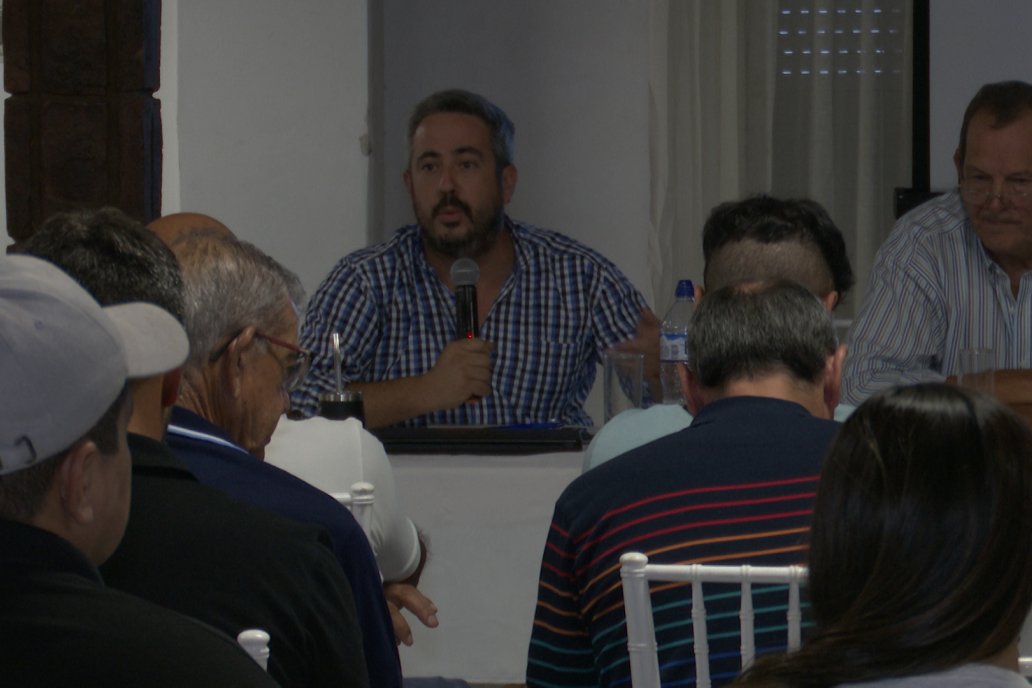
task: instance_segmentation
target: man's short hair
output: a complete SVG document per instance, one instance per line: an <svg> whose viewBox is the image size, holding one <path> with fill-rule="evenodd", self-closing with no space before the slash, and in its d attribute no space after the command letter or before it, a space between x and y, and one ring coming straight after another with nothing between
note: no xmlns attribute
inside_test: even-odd
<svg viewBox="0 0 1032 688"><path fill-rule="evenodd" d="M103 306L137 301L151 303L164 309L183 323L184 314L182 277L175 257L159 238L141 224L113 207L99 210L57 214L48 219L40 229L23 244L21 252L47 260L61 268L74 279Z"/></svg>
<svg viewBox="0 0 1032 688"><path fill-rule="evenodd" d="M185 305L185 326L191 349L186 368L202 370L217 349L249 325L261 331L269 332L284 328L283 313L288 304L300 312L304 299L304 291L298 277L252 244L232 238L207 234L188 234L173 242L172 250L178 260L183 274Z"/></svg>
<svg viewBox="0 0 1032 688"><path fill-rule="evenodd" d="M40 510L45 496L59 467L78 440L66 449L55 455L42 460L27 468L7 474L0 475L0 519L26 523L30 522ZM118 417L128 397L125 387L115 400L83 438L93 441L103 454L112 454L118 451Z"/></svg>
<svg viewBox="0 0 1032 688"><path fill-rule="evenodd" d="M998 129L1010 124L1032 109L1032 84L1021 81L1014 80L984 84L967 106L962 123L958 148L960 162L962 166L966 156L966 137L970 122L976 114L987 112L994 117L993 128Z"/></svg>
<svg viewBox="0 0 1032 688"><path fill-rule="evenodd" d="M475 116L484 122L490 130L492 150L499 173L504 167L513 164L514 156L513 150L514 124L503 110L479 94L459 89L452 89L437 92L429 96L416 105L410 116L408 127L408 137L411 163L411 144L416 130L422 121L428 116L439 113L457 113Z"/></svg>
<svg viewBox="0 0 1032 688"><path fill-rule="evenodd" d="M742 282L720 288L701 299L694 313L688 337L689 367L704 388L721 389L732 381L757 377L781 371L804 383L817 383L828 359L837 346L832 320L820 300L802 285L785 280L771 282Z"/></svg>
<svg viewBox="0 0 1032 688"><path fill-rule="evenodd" d="M821 297L836 290L841 300L855 282L842 234L821 205L809 199L780 199L765 195L757 195L743 200L723 203L713 209L703 228L704 282L707 289L714 289L743 280L767 280L786 279L799 282Z"/></svg>

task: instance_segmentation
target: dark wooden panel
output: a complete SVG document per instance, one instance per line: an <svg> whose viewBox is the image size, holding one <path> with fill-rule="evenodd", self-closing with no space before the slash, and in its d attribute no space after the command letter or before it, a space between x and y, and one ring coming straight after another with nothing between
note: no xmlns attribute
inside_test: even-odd
<svg viewBox="0 0 1032 688"><path fill-rule="evenodd" d="M8 233L16 241L26 238L50 213L112 205L147 223L160 214L161 140L160 104L152 95L159 85L160 0L5 0L3 16L5 87L13 95L5 101L5 151Z"/></svg>

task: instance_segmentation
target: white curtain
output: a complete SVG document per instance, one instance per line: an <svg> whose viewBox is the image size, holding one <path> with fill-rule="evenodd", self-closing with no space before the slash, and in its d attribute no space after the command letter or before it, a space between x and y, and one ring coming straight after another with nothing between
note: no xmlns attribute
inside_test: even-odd
<svg viewBox="0 0 1032 688"><path fill-rule="evenodd" d="M873 257L893 223L893 188L911 184L911 88L912 2L908 0L653 0L651 7L652 52L650 145L652 188L649 255L652 285L661 312L671 301L678 278L702 279L701 230L710 209L718 203L762 192L784 197L811 197L824 205L844 234L858 284L837 314L849 318L864 290Z"/></svg>

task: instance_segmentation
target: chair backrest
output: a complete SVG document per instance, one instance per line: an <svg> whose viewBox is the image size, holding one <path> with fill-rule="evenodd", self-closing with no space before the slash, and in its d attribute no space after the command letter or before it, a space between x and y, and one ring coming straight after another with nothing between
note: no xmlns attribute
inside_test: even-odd
<svg viewBox="0 0 1032 688"><path fill-rule="evenodd" d="M264 670L268 671L268 661L270 654L269 646L270 638L269 634L265 631L260 629L249 629L240 632L237 637L237 642Z"/></svg>
<svg viewBox="0 0 1032 688"><path fill-rule="evenodd" d="M338 502L349 508L365 534L369 538L372 525L372 508L375 501L375 488L371 483L362 481L354 483L348 492L330 493Z"/></svg>
<svg viewBox="0 0 1032 688"><path fill-rule="evenodd" d="M800 585L806 581L807 571L805 566L718 566L697 564L677 565L648 564L648 556L638 552L627 552L621 558L621 571L627 626L628 647L633 688L661 688L656 638L649 585L649 581L691 582L692 600L691 609L696 670L696 685L700 688L710 688L709 656L703 583L737 583L741 589L739 612L742 667L748 666L755 656L754 616L752 590L752 583L789 585L789 599L786 615L789 650L798 648L801 641Z"/></svg>

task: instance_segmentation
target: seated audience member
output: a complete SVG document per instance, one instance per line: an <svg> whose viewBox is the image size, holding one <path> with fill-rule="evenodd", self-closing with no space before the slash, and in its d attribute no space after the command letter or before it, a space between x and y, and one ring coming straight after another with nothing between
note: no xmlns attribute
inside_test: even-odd
<svg viewBox="0 0 1032 688"><path fill-rule="evenodd" d="M128 444L132 460L132 501L129 524L120 546L100 569L107 584L209 623L235 638L244 629L259 628L271 634L269 672L282 686L368 686L362 640L351 589L320 528L297 523L230 498L218 490L202 485L163 443L166 411L176 399L181 374L178 366L173 370L131 381L132 410L128 426ZM24 251L59 265L104 305L135 301L153 303L181 319L183 312L182 282L175 257L161 241L138 223L114 208L99 211L56 215L22 245Z"/></svg>
<svg viewBox="0 0 1032 688"><path fill-rule="evenodd" d="M59 269L34 257L0 257L0 426L0 617L0 682L5 686L130 686L134 685L248 687L276 684L231 638L195 620L105 586L96 567L111 555L125 532L130 500L130 460L125 436L131 406L126 389L127 378L148 377L179 366L188 351L182 329L169 314L150 304L132 303L103 309Z"/></svg>
<svg viewBox="0 0 1032 688"><path fill-rule="evenodd" d="M389 241L345 256L321 284L307 308L301 341L314 352L312 371L293 396L294 407L308 417L317 413L319 394L335 389L331 335L340 332L346 386L363 391L367 425L492 424L555 421L585 427L593 425L583 407L605 350L615 345L642 350L657 371L659 324L640 294L607 258L564 235L511 220L503 211L515 192L517 173L513 157L514 125L503 111L483 97L460 89L434 93L415 106L408 126L409 162L403 176L417 223L399 229ZM451 269L457 258L471 258L478 264L477 303L478 337L458 336Z"/></svg>
<svg viewBox="0 0 1032 688"><path fill-rule="evenodd" d="M618 557L627 550L641 550L657 563L789 564L802 562L819 467L839 423L830 419L836 402L844 348L837 346L832 324L823 304L804 287L793 282L737 283L710 293L697 305L689 335L690 368L681 372L686 403L696 416L692 426L620 456L576 478L559 497L543 554L537 606L529 648L527 683L530 688L624 686L630 681ZM663 681L673 681L692 658L691 631L687 610L669 608L656 622ZM709 624L713 679L730 681L740 667L736 618ZM652 603L660 610L684 599L683 591L669 590L655 592ZM782 615L759 614L756 628L785 621Z"/></svg>
<svg viewBox="0 0 1032 688"><path fill-rule="evenodd" d="M817 687L847 685L851 687L1027 688L1028 682L1018 674L1017 637L1032 604L1032 436L1020 418L992 399L954 386L930 383L886 391L862 404L843 426L825 461L816 500L809 555L809 595L815 626L798 652L758 660L740 681L740 685Z"/></svg>
<svg viewBox="0 0 1032 688"><path fill-rule="evenodd" d="M785 279L800 283L816 294L831 312L837 306L855 282L842 234L821 205L811 200L779 199L764 194L721 204L712 210L703 230L704 279L705 289L697 288L697 296L740 280L762 280ZM693 417L682 405L658 404L646 409L629 409L613 418L596 433L584 454L585 471L638 446L688 427ZM854 407L839 404L834 417L842 421Z"/></svg>
<svg viewBox="0 0 1032 688"><path fill-rule="evenodd" d="M877 254L869 286L850 333L850 352L844 372L843 391L845 403L857 404L878 391L901 384L944 380L958 372L960 351L967 348L989 348L994 352L996 369L1011 369L1010 376L1021 378L1012 388L1028 401L1028 390L1032 385L1032 249L1032 84L1013 81L985 84L966 107L961 128L959 145L954 155L958 188L916 208L901 217ZM1009 387L996 392L1004 401Z"/></svg>
<svg viewBox="0 0 1032 688"><path fill-rule="evenodd" d="M365 480L376 487L376 500L373 505L370 543L384 579L384 589L397 640L409 646L412 642L411 630L400 609L408 609L427 627L437 627L436 606L416 588L427 556L425 542L419 535L414 524L395 507L393 473L382 449L365 451L375 439L366 433L361 433L363 450L356 446L351 451L346 443L356 435L324 419L314 418L294 421L281 420L264 452L268 463L280 467L327 492L347 491L354 482ZM199 213L187 212L167 215L152 221L148 226L168 247L188 234L235 239L233 232L219 220Z"/></svg>
<svg viewBox="0 0 1032 688"><path fill-rule="evenodd" d="M355 419L337 420L313 416L303 420L281 419L265 452L266 462L279 467L329 493L348 492L355 482L365 481L373 485L375 490L369 539L384 579L384 590L395 626L396 637L407 645L413 644L411 630L400 612L401 607L411 610L429 627L437 627L436 606L416 589L427 555L426 546L413 522L398 511L392 467L380 442Z"/></svg>
<svg viewBox="0 0 1032 688"><path fill-rule="evenodd" d="M172 244L183 274L186 329L192 350L184 368L180 396L169 423L167 441L171 449L203 483L221 490L230 496L294 520L326 527L335 553L351 585L363 635L366 661L371 686L399 686L401 681L397 649L379 572L366 536L347 508L319 489L262 460L265 447L288 403L288 391L303 372L307 354L297 346L297 313L304 294L297 277L251 244L208 234L189 234Z"/></svg>

